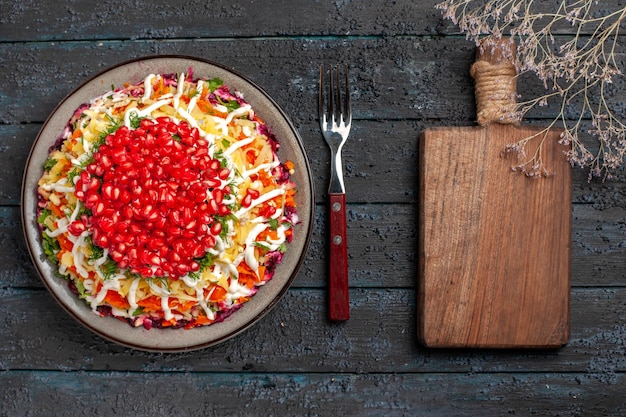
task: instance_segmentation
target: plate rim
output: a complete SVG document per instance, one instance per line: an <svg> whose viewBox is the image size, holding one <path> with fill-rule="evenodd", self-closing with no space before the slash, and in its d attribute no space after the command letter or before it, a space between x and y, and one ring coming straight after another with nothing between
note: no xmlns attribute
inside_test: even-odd
<svg viewBox="0 0 626 417"><path fill-rule="evenodd" d="M30 257L39 277L56 302L80 324L99 336L126 347L143 351L164 353L185 352L201 349L219 344L243 332L255 324L275 307L289 289L304 263L312 237L315 212L315 187L310 164L302 138L285 110L271 97L267 91L238 70L212 60L191 55L175 54L157 54L133 58L111 65L87 78L74 88L55 106L42 125L28 153L22 178L20 209L22 229ZM109 73L131 65L163 60L174 61L187 61L194 62L226 72L247 83L277 112L279 118L293 136L292 144L297 148L304 164L299 167L304 173L308 187L307 224L300 223L297 227L306 226L298 232L305 235L300 252L292 270L289 276L269 302L264 307L248 320L214 339L208 337L198 343L174 345L166 347L160 347L154 344L133 343L102 330L102 326L96 326L85 320L58 294L49 279L58 280L67 287L66 280L58 277L47 277L41 263L50 261L39 259L31 242L32 225L29 224L35 216L26 212L27 201L32 193L27 180L35 154L35 149L42 139L43 134L62 106L92 82L104 77ZM143 327L133 329L128 323L122 323L131 331L164 332L180 332L207 331L222 323L216 323L209 326L192 329L156 329L144 330ZM37 230L34 240L41 247L41 233ZM92 313L95 320L116 320L111 317L101 317ZM51 149L58 137L45 143ZM90 310L87 303L76 296L77 300ZM245 308L248 303L244 303L241 308ZM231 86L236 91L242 90ZM283 143L279 136L279 143ZM262 291L263 285L258 290Z"/></svg>

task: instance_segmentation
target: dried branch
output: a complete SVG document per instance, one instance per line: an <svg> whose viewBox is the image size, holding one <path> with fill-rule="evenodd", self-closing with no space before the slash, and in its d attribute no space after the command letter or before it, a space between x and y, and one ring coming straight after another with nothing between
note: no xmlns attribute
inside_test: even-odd
<svg viewBox="0 0 626 417"><path fill-rule="evenodd" d="M572 165L589 168L589 177L611 178L614 172L624 164L626 156L626 125L613 111L608 97L610 84L622 73L616 60L618 37L622 23L626 15L626 6L610 12L597 10L597 0L562 0L555 11L542 14L533 0L446 0L435 6L471 40L477 44L486 36L511 36L518 44L517 56L518 74L533 72L543 83L547 93L518 103L517 108L520 118L533 108L545 106L556 100L559 106L559 113L547 128L558 126L564 129L561 139L562 144L571 146L568 157ZM523 161L519 167L528 175L541 175L546 171L539 152ZM583 125L589 119L592 127L586 131L598 141L598 150L592 153L584 144L580 133L585 134ZM525 144L530 140L543 140L540 134L508 146L507 151L523 156ZM557 36L567 26L575 28L574 36Z"/></svg>

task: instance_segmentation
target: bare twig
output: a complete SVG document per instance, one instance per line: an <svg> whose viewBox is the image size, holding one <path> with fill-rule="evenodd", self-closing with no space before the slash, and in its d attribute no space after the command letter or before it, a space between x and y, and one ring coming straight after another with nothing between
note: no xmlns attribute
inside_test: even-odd
<svg viewBox="0 0 626 417"><path fill-rule="evenodd" d="M571 147L568 157L572 165L589 168L591 177L611 178L613 173L626 161L626 126L614 112L608 100L607 90L615 77L622 76L616 57L617 42L622 22L626 16L626 7L619 6L613 11L597 10L597 0L562 0L556 10L546 13L539 12L534 0L446 0L436 5L446 19L452 20L467 37L478 45L484 36L510 36L518 42L517 58L519 74L530 72L535 74L546 88L546 94L519 102L516 109L520 118L533 108L544 106L553 101L559 102L559 112L549 127L558 125L564 129L561 139L562 143ZM529 175L546 172L539 153L527 157L518 168ZM585 132L583 125L587 120L591 120L591 128L586 132L598 140L598 149L593 153L584 144L580 134ZM524 157L524 145L530 140L543 140L543 135L539 134L509 146L506 152L515 152ZM564 25L575 28L574 36L555 36ZM572 118L571 114L579 115Z"/></svg>

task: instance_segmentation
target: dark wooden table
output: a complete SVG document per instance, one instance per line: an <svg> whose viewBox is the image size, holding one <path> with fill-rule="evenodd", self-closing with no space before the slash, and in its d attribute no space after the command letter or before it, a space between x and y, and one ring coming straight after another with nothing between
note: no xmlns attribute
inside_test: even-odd
<svg viewBox="0 0 626 417"><path fill-rule="evenodd" d="M554 415L607 416L626 415L626 175L621 171L616 182L587 181L587 171L574 170L571 297L571 338L568 346L555 351L434 350L421 347L416 337L417 218L418 135L428 126L474 124L473 86L468 73L475 47L440 18L433 1L314 1L310 0L168 1L31 2L2 0L0 4L0 395L0 416L76 416L377 415L438 416ZM317 201L313 239L300 273L279 305L248 331L214 347L188 353L162 354L135 351L109 342L83 328L59 307L40 281L28 255L20 224L20 185L27 154L44 120L62 98L94 74L127 59L156 54L185 54L218 61L245 74L268 91L289 114L303 138L314 175ZM330 156L318 129L316 96L319 65L345 61L351 68L354 121L351 137L345 148L352 319L343 324L332 324L326 320L326 192ZM528 122L539 123L553 115L555 109L545 108ZM626 84L620 79L615 93L623 108ZM520 85L521 94L537 87Z"/></svg>

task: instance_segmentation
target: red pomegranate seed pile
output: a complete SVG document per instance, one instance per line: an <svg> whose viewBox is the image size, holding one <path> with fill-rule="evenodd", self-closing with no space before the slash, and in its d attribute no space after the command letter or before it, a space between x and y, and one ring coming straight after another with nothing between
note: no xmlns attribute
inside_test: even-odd
<svg viewBox="0 0 626 417"><path fill-rule="evenodd" d="M91 211L91 217L74 220L67 230L77 236L89 226L92 230L92 240L94 244L109 251L109 256L121 267L143 276L166 276L177 279L200 268L199 260L217 243L215 237L223 231L219 217L228 215L232 210L223 201L232 191L226 183L231 171L208 154L208 144L199 134L197 129L184 122L175 123L166 116L155 120L143 119L137 129L122 127L108 137L94 155L93 160L80 175L76 184L75 196Z"/></svg>

